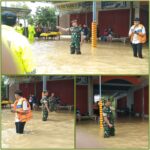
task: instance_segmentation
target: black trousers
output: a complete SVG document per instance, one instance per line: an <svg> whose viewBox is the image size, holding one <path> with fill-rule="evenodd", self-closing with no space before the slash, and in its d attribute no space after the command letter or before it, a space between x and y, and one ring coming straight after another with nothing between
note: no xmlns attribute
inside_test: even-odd
<svg viewBox="0 0 150 150"><path fill-rule="evenodd" d="M142 58L142 43L138 43L140 44L132 44L133 52L134 57L137 57Z"/></svg>
<svg viewBox="0 0 150 150"><path fill-rule="evenodd" d="M24 130L24 125L25 127L26 122L15 122L16 128L16 133L23 134Z"/></svg>

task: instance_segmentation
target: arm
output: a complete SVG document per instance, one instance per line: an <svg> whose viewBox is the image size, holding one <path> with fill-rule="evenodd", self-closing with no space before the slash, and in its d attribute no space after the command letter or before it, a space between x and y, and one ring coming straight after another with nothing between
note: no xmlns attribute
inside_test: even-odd
<svg viewBox="0 0 150 150"><path fill-rule="evenodd" d="M132 26L129 31L129 34L128 34L130 38L134 33L133 30L135 29L132 29Z"/></svg>
<svg viewBox="0 0 150 150"><path fill-rule="evenodd" d="M46 101L45 106L48 112L50 112L50 110L49 110L47 102Z"/></svg>
<svg viewBox="0 0 150 150"><path fill-rule="evenodd" d="M106 116L104 116L104 120L110 128L111 126L112 128L112 124L110 124L110 123Z"/></svg>
<svg viewBox="0 0 150 150"><path fill-rule="evenodd" d="M137 33L141 36L144 36L146 33L145 27L143 25L142 30L142 32Z"/></svg>
<svg viewBox="0 0 150 150"><path fill-rule="evenodd" d="M56 26L56 28L66 32L70 31L69 30L69 28L65 28L58 26Z"/></svg>

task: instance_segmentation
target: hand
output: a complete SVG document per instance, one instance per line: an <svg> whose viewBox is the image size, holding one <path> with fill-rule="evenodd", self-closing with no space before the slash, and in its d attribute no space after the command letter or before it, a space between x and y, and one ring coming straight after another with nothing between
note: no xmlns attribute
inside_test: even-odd
<svg viewBox="0 0 150 150"><path fill-rule="evenodd" d="M107 125L111 128L114 126L111 124Z"/></svg>
<svg viewBox="0 0 150 150"><path fill-rule="evenodd" d="M138 34L138 32L136 31L133 32L136 34Z"/></svg>
<svg viewBox="0 0 150 150"><path fill-rule="evenodd" d="M57 29L60 29L60 26L56 26Z"/></svg>

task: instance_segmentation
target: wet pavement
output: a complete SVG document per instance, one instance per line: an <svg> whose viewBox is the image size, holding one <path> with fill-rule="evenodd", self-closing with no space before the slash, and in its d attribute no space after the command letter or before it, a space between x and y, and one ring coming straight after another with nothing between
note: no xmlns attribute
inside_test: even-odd
<svg viewBox="0 0 150 150"><path fill-rule="evenodd" d="M83 43L81 47L81 49L82 55L75 55L77 54L71 55L70 52L70 40L68 39L63 39L59 40L36 40L36 41L32 46L34 58L34 62L36 63L37 67L36 66L37 74L110 74L108 75L115 74L123 74L121 75L130 74L147 74L148 72L148 59L149 61L148 54L148 47L144 47L143 50L143 55L144 59L141 59L133 57L131 45L129 44L124 44L120 42L99 42L97 46L97 48L91 48L91 44L89 43Z"/></svg>
<svg viewBox="0 0 150 150"><path fill-rule="evenodd" d="M76 148L148 148L148 120L136 119L126 119L122 120L118 120L115 125L116 127L116 136L114 137L107 138L103 138L103 130L99 128L99 125L93 121L81 121L76 127Z"/></svg>
<svg viewBox="0 0 150 150"><path fill-rule="evenodd" d="M49 118L47 122L45 122L41 121L41 112L33 112L33 119L27 123L25 127L25 131L23 135L17 134L15 132L14 118L14 114L9 111L11 110L2 110L2 148L63 148L74 148L74 118L72 113L58 113L52 112L49 114Z"/></svg>

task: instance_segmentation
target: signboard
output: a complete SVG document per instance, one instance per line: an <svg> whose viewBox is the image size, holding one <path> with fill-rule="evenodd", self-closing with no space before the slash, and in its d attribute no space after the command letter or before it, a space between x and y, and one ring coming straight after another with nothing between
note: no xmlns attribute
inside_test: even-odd
<svg viewBox="0 0 150 150"><path fill-rule="evenodd" d="M80 11L87 10L85 11L93 9L92 8L92 2L74 2L76 3L71 3L61 4L58 6L56 7L62 11Z"/></svg>
<svg viewBox="0 0 150 150"><path fill-rule="evenodd" d="M100 95L94 95L94 102L97 103L95 102L100 101L100 97L101 99Z"/></svg>
<svg viewBox="0 0 150 150"><path fill-rule="evenodd" d="M106 2L101 2L101 7L102 9L106 9L119 8L126 8L127 6L127 2L121 1L115 1L117 2L113 1L108 1Z"/></svg>

